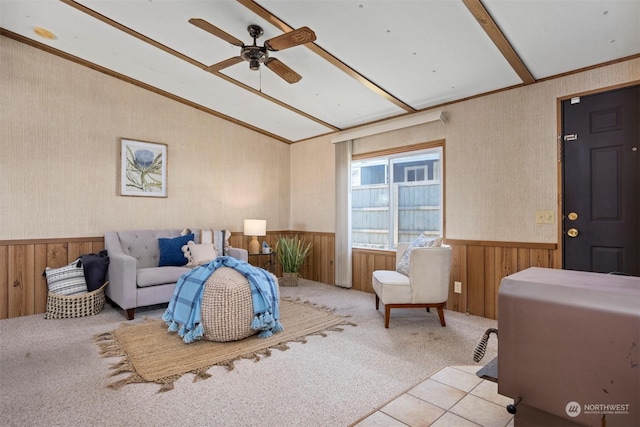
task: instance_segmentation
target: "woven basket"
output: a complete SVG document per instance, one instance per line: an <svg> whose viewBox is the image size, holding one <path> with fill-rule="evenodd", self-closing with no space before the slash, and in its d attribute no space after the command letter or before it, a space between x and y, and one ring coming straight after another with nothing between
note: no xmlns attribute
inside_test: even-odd
<svg viewBox="0 0 640 427"><path fill-rule="evenodd" d="M71 295L61 295L50 292L48 293L45 319L51 319L74 318L94 315L103 310L105 302L105 295L104 291L109 282L107 280L99 289L87 293Z"/></svg>

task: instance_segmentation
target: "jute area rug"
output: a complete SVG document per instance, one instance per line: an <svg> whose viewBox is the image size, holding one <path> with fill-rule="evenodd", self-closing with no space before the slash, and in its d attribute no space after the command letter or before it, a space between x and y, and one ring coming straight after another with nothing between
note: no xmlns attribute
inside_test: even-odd
<svg viewBox="0 0 640 427"><path fill-rule="evenodd" d="M185 344L177 334L168 332L166 324L161 320L151 320L135 325L124 324L113 331L95 336L102 357L121 357L120 361L110 366L112 376L124 373L132 373L127 377L107 385L115 390L132 383L152 382L161 384L160 392L173 390L175 381L185 374L190 373L195 374L194 381L211 377L207 371L214 366L223 366L230 370L234 369L234 361L242 359L252 359L258 361L263 356L271 356L271 349L287 350L289 341L306 343L305 337L312 335L326 336L325 331L343 331L342 325L356 326L342 316L334 315L332 310L305 302L294 301L283 299L280 303L280 320L285 330L268 338L259 338L255 335L242 340L229 342L198 341L191 344Z"/></svg>

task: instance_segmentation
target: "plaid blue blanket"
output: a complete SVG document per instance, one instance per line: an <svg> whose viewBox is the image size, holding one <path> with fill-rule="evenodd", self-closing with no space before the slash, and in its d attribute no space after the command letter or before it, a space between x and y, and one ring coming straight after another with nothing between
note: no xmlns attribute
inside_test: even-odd
<svg viewBox="0 0 640 427"><path fill-rule="evenodd" d="M217 268L224 267L231 267L246 277L251 287L252 300L254 311L254 318L251 325L252 329L260 331L258 337L268 337L283 330L280 320L278 297L276 285L271 274L264 270L232 257L223 256L182 275L177 282L173 296L162 318L167 323L169 332L178 332L186 344L201 339L204 334L203 327L201 323L201 301L205 283Z"/></svg>

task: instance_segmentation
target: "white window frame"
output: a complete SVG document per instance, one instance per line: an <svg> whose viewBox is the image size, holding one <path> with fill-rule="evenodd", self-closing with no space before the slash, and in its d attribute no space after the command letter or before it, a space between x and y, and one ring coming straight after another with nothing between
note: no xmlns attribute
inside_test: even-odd
<svg viewBox="0 0 640 427"><path fill-rule="evenodd" d="M409 166L404 171L405 182L402 184L407 184L407 170L413 170L420 169L424 170L424 181L410 181L409 184L415 183L422 185L427 184L436 185L440 185L440 198L439 205L440 217L438 231L439 235L444 235L444 187L441 173L444 169L444 143L409 151L403 151L358 159L353 160L353 164L379 163L383 158L386 162L387 175L386 182L386 187L389 188L389 201L388 208L389 212L388 237L387 247L381 248L359 246L352 242L354 249L367 249L394 250L397 246L399 235L398 231L399 214L400 210L397 205L398 191L398 183L393 182L393 164L395 160L413 157L419 157L437 152L438 161L433 166L434 179L430 181L428 173L431 165L417 166ZM354 187L360 189L374 186L364 185ZM360 228L355 231L365 230Z"/></svg>
<svg viewBox="0 0 640 427"><path fill-rule="evenodd" d="M424 165L426 166L420 166L406 167L404 170L404 182L416 182L427 181L428 173L428 166ZM415 176L417 179L418 171L423 171L423 173L424 179L422 180L415 179L410 181L408 176L410 171L415 173Z"/></svg>

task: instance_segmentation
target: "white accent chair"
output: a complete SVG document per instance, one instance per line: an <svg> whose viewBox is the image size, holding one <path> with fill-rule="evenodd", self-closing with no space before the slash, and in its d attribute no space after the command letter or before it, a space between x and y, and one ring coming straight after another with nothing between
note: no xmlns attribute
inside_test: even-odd
<svg viewBox="0 0 640 427"><path fill-rule="evenodd" d="M385 306L385 314L384 318L385 328L389 328L390 309L395 308L426 308L428 312L430 307L436 308L439 316L441 325L446 326L443 310L448 298L452 251L450 247L445 245L441 247L413 248L409 258L409 276L405 275L396 271L382 270L375 270L372 275L372 283L375 293L376 310L378 310L380 300ZM400 260L410 243L398 243L396 255L396 265Z"/></svg>

